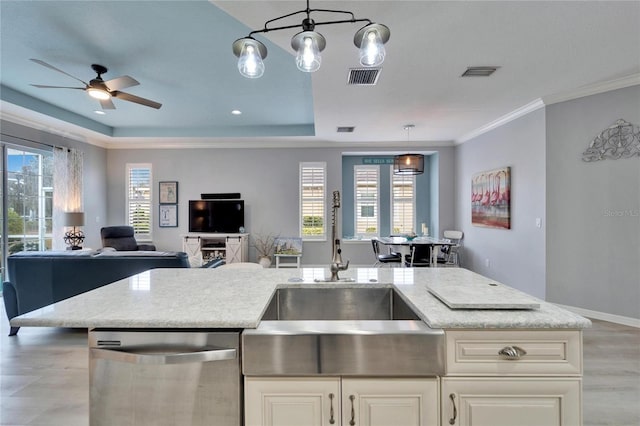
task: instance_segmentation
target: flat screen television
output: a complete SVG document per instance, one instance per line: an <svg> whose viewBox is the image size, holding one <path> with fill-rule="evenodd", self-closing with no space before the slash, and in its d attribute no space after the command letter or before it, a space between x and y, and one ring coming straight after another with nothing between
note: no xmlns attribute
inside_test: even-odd
<svg viewBox="0 0 640 426"><path fill-rule="evenodd" d="M189 200L189 232L210 233L239 233L241 227L244 227L244 200Z"/></svg>

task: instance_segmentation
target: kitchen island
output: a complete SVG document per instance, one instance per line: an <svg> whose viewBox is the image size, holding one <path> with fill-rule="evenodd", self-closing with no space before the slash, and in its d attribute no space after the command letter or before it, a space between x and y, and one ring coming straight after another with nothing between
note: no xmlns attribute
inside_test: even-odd
<svg viewBox="0 0 640 426"><path fill-rule="evenodd" d="M481 288L506 287L487 278L460 268L406 268L352 269L340 274L354 282L322 283L314 281L330 275L326 269L303 268L298 270L263 270L214 269L152 270L15 318L10 322L14 326L34 326L139 329L256 329L277 288L290 287L393 287L429 327L444 330L446 337L446 372L442 376L392 379L329 377L247 377L245 387L247 424L265 424L264 413L273 413L274 407L301 407L300 399L292 396L290 387L301 390L307 400L310 394L319 396L309 404L321 424L349 424L352 412L361 421L355 424L366 424L366 413L379 411L394 414L397 407L404 413L415 411L417 424L429 425L464 424L581 425L582 329L591 325L588 320L536 298L538 309L451 309L428 290L430 285L453 285L471 294ZM272 401L271 406L256 406L256 401ZM416 388L425 390L416 404ZM289 395L286 401L273 395Z"/></svg>

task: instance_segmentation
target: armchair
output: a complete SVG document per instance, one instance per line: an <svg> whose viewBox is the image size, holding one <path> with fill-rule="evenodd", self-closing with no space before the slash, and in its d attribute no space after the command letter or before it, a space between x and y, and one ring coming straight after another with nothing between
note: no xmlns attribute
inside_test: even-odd
<svg viewBox="0 0 640 426"><path fill-rule="evenodd" d="M155 251L156 249L155 245L151 244L138 244L134 236L134 228L130 226L110 226L101 228L101 238L103 247L110 247L118 251Z"/></svg>

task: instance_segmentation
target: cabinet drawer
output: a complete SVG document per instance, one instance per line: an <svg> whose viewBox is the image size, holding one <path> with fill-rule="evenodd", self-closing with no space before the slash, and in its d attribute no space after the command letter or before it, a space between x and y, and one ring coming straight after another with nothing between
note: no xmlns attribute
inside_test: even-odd
<svg viewBox="0 0 640 426"><path fill-rule="evenodd" d="M512 376L535 375L582 375L582 331L569 331L565 330L553 331L496 330L476 331L453 331L446 331L446 375L491 375Z"/></svg>

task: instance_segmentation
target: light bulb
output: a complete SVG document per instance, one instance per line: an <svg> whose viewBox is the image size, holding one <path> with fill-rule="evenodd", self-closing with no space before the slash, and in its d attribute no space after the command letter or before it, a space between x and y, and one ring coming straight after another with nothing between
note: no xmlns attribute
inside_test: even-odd
<svg viewBox="0 0 640 426"><path fill-rule="evenodd" d="M94 88L89 88L86 90L89 95L95 99L102 100L107 100L111 98L111 94L108 91L100 89Z"/></svg>
<svg viewBox="0 0 640 426"><path fill-rule="evenodd" d="M364 32L364 33L360 47L360 63L364 66L378 66L382 64L384 60L386 52L379 32L375 27Z"/></svg>
<svg viewBox="0 0 640 426"><path fill-rule="evenodd" d="M305 72L315 72L320 68L321 62L321 58L320 51L316 42L312 37L305 37L299 47L296 58L296 64L298 69Z"/></svg>
<svg viewBox="0 0 640 426"><path fill-rule="evenodd" d="M249 43L244 43L238 62L238 69L242 76L249 78L258 78L263 75L265 67L261 56L259 50Z"/></svg>

